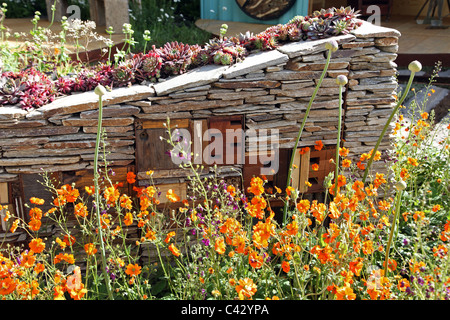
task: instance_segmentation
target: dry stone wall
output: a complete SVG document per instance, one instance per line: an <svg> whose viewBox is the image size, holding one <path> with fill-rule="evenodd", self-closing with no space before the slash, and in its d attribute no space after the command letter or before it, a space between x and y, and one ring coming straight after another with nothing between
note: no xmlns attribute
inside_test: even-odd
<svg viewBox="0 0 450 320"><path fill-rule="evenodd" d="M103 124L108 137L107 143L108 159L116 166L126 166L135 164L135 125L138 120L205 119L215 116L245 115L245 129L279 129L280 148L292 148L309 100L325 64L326 58L325 40L290 43L273 50L251 54L242 62L230 67L226 66L208 65L152 85L135 85L129 88L116 88L104 96ZM322 140L325 146L336 144L338 108L338 87L334 79L341 74L348 75L349 81L345 93L344 135L345 143L354 157L372 149L393 107L397 85L395 63L399 31L381 27L364 22L362 26L350 34L335 37L340 47L332 56L328 71L313 105L299 146L313 146L316 140ZM23 173L37 173L43 171L73 171L92 168L94 155L98 110L97 97L92 91L59 98L53 102L34 111L25 111L16 106L0 106L0 182L14 181ZM386 148L389 142L386 138L381 147Z"/></svg>

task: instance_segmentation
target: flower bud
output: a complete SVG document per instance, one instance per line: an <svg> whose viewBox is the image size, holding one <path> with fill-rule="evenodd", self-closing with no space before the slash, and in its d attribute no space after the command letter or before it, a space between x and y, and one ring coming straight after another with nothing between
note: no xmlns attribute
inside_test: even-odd
<svg viewBox="0 0 450 320"><path fill-rule="evenodd" d="M395 188L399 191L401 191L405 189L406 189L407 185L406 184L403 180L398 181L395 185Z"/></svg>
<svg viewBox="0 0 450 320"><path fill-rule="evenodd" d="M419 61L415 60L416 61L412 61L408 66L408 68L410 71L415 73L421 71L422 67L421 63Z"/></svg>
<svg viewBox="0 0 450 320"><path fill-rule="evenodd" d="M338 44L336 40L332 39L331 39L325 43L325 47L327 50L331 50L331 52L334 52L338 50Z"/></svg>
<svg viewBox="0 0 450 320"><path fill-rule="evenodd" d="M344 75L338 75L336 79L336 83L340 86L345 86L348 82L348 80L346 76Z"/></svg>
<svg viewBox="0 0 450 320"><path fill-rule="evenodd" d="M107 92L104 86L100 85L96 85L98 86L94 89L94 93L98 95L100 97L106 94Z"/></svg>

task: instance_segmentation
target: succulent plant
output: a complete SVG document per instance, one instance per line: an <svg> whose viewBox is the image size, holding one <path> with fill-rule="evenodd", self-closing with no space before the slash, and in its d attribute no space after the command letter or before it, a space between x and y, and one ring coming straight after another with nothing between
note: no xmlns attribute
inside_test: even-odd
<svg viewBox="0 0 450 320"><path fill-rule="evenodd" d="M74 81L72 78L66 77L59 77L55 82L55 86L58 94L61 95L70 94L71 91L73 91L73 87Z"/></svg>
<svg viewBox="0 0 450 320"><path fill-rule="evenodd" d="M276 48L277 46L276 36L272 33L261 32L255 36L249 39L249 40L245 47L248 51L255 50L259 50L263 51L268 50L272 50Z"/></svg>
<svg viewBox="0 0 450 320"><path fill-rule="evenodd" d="M225 65L230 65L242 59L246 55L246 51L244 47L237 43L235 43L239 41L234 38L230 39L226 38L218 39L219 38L209 39L209 42L205 45L204 49L200 51L201 56L199 57L204 61L208 61L208 55L209 57L209 61L216 64Z"/></svg>
<svg viewBox="0 0 450 320"><path fill-rule="evenodd" d="M334 17L336 9L333 6L332 8L317 10L312 13L311 18L329 19Z"/></svg>
<svg viewBox="0 0 450 320"><path fill-rule="evenodd" d="M112 75L113 85L118 87L129 86L135 82L135 63L131 60L133 59L129 59L127 60L121 61L118 65L114 67L112 71Z"/></svg>
<svg viewBox="0 0 450 320"><path fill-rule="evenodd" d="M162 72L168 76L172 75L176 75L184 73L188 68L192 62L192 58L194 54L194 52L199 50L199 46L191 46L187 44L179 43L176 41L174 42L166 43L163 47L157 48L153 45L153 50L161 57L162 61Z"/></svg>
<svg viewBox="0 0 450 320"><path fill-rule="evenodd" d="M154 81L155 79L160 77L160 72L162 65L162 60L158 54L154 51L150 51L145 54L141 53L135 54L132 58L134 65L135 73L135 77L137 81L141 82L145 80L150 80Z"/></svg>
<svg viewBox="0 0 450 320"><path fill-rule="evenodd" d="M340 7L339 9L335 8L335 17L342 20L350 20L355 19L359 16L360 16L359 11L360 10L356 11L349 6L347 7Z"/></svg>
<svg viewBox="0 0 450 320"><path fill-rule="evenodd" d="M25 84L21 83L21 79L13 79L3 74L0 80L0 104L9 104L13 105L19 103L20 97L24 94Z"/></svg>
<svg viewBox="0 0 450 320"><path fill-rule="evenodd" d="M23 109L37 108L54 100L56 94L56 90L55 86L48 76L41 72L33 68L29 68L18 72L7 72L3 73L0 79L0 104L20 104Z"/></svg>
<svg viewBox="0 0 450 320"><path fill-rule="evenodd" d="M318 18L313 20L312 20L311 24L308 29L307 31L307 35L309 39L314 40L321 39L335 35L335 30L334 25L331 20L327 19Z"/></svg>

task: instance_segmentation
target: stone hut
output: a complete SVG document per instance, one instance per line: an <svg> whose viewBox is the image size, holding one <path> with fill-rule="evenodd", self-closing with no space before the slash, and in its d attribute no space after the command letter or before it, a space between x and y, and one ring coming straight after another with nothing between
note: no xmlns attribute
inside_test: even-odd
<svg viewBox="0 0 450 320"><path fill-rule="evenodd" d="M280 152L270 154L267 160L250 163L252 142L248 139L235 141L231 145L236 150L245 145L245 161L229 164L218 162L219 174L229 181L245 187L253 175L257 175L278 156L279 170L272 175L266 175L270 185L285 187L290 155L308 103L325 64L326 58L325 40L294 42L280 46L276 50L253 53L240 63L230 66L207 65L151 85L135 85L131 87L114 89L104 96L103 126L107 134L107 157L117 181L126 181L126 172L135 171L139 186L150 183L145 171L153 170L154 183L163 191L171 188L184 199L189 195L186 172L178 168L166 154L168 144L158 138L166 132L164 125L168 117L172 125L187 129L193 137L195 130L215 129L223 133L228 129L259 130L276 131ZM351 156L358 157L372 149L395 104L397 43L400 33L394 30L365 23L349 34L335 37L340 47L332 56L328 71L312 107L298 148L310 146L310 151L296 158L297 169L293 177L294 186L303 189L305 180L313 185L303 191L313 193L322 192L323 178L333 169L328 161L335 154L338 117L338 87L334 79L341 74L347 75L349 80L344 93L343 138ZM24 206L32 196L48 198L49 194L39 182L42 178L40 174L45 171L60 184L75 183L78 189L92 185L93 167L98 111L98 98L93 91L59 98L53 102L36 110L26 111L17 106L0 106L0 204L8 204L13 213L27 220L28 216ZM9 227L2 219L0 237L12 242L26 241L26 233L8 233ZM319 152L313 149L316 140L322 140L325 147ZM50 226L41 233L54 234L55 230ZM319 171L311 171L311 163L319 164ZM380 149L387 149L389 142L387 136ZM211 164L201 173L208 176ZM132 192L132 187L125 183L123 187Z"/></svg>

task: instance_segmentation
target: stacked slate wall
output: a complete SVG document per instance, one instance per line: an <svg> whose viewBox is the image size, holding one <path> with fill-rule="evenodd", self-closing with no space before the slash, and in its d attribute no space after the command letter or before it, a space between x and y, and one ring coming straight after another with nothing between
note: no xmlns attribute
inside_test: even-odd
<svg viewBox="0 0 450 320"><path fill-rule="evenodd" d="M103 126L107 134L107 159L112 162L112 167L125 174L127 170L140 171L140 183L145 185L147 177L142 173L149 168L137 168L139 133L148 121L162 122L167 119L193 122L204 120L207 126L211 124L209 120L220 116L225 120L238 115L242 120L242 129L278 129L281 150L288 150L293 147L307 106L326 61L325 40L293 42L282 46L275 50L253 53L243 61L230 67L226 66L208 65L152 85L137 85L127 88L116 88L104 96ZM364 22L362 26L349 34L335 37L340 49L333 53L327 74L312 106L299 147L314 146L315 141L321 140L325 146L335 146L338 120L338 87L334 79L341 74L347 75L349 81L344 93L343 137L352 157L358 158L360 154L369 152L373 147L395 104L397 43L400 33L395 30L377 26ZM34 111L25 111L16 106L0 106L0 184L8 184L9 194L0 199L11 203L19 196L14 186L20 185L23 190L24 180L43 171L62 174L66 182L83 181L83 172L89 172L93 167L98 111L98 98L92 91L60 98ZM186 176L175 170L163 170L154 174L159 184L185 184ZM243 165L221 167L222 172L236 178L240 175L231 172L243 171ZM389 141L386 136L380 149L387 149ZM286 163L280 165L280 171L287 171ZM22 191L21 201L28 202Z"/></svg>

